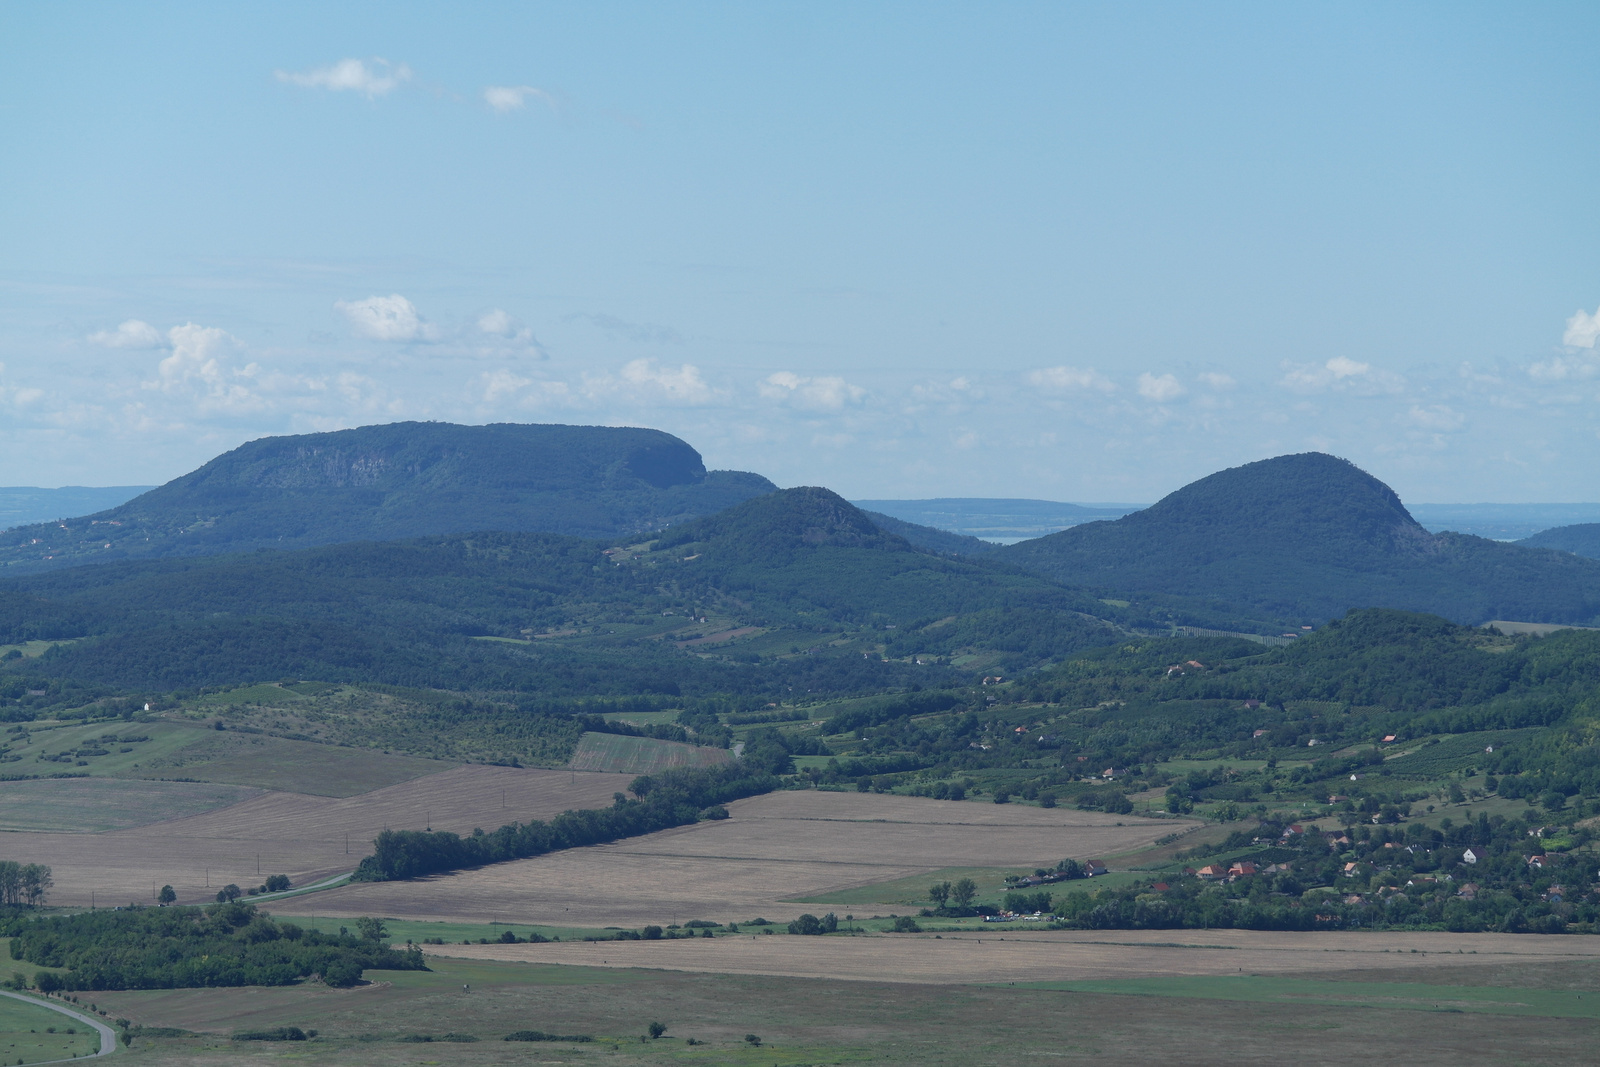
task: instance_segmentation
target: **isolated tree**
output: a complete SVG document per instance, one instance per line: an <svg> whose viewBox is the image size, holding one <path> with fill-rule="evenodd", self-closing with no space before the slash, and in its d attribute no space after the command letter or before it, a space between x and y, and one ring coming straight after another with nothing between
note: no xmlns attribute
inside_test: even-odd
<svg viewBox="0 0 1600 1067"><path fill-rule="evenodd" d="M356 927L361 938L372 941L379 941L389 935L381 919L363 916L355 919Z"/></svg>
<svg viewBox="0 0 1600 1067"><path fill-rule="evenodd" d="M952 887L950 881L946 881L930 886L928 893L930 900L939 908L944 908L952 892Z"/></svg>
<svg viewBox="0 0 1600 1067"><path fill-rule="evenodd" d="M170 885L164 885L160 890L157 896L158 903L162 905L168 905L176 902L176 894L174 888Z"/></svg>
<svg viewBox="0 0 1600 1067"><path fill-rule="evenodd" d="M658 1021L652 1021L647 1027L649 1035L652 1039L658 1039L665 1035L668 1029L667 1025Z"/></svg>
<svg viewBox="0 0 1600 1067"><path fill-rule="evenodd" d="M761 1037L753 1033L745 1034L744 1040L753 1047L760 1047L762 1043Z"/></svg>
<svg viewBox="0 0 1600 1067"><path fill-rule="evenodd" d="M244 894L238 885L230 883L217 892L215 900L221 903L227 903L236 900Z"/></svg>
<svg viewBox="0 0 1600 1067"><path fill-rule="evenodd" d="M264 888L267 892L282 892L288 890L291 886L291 879L286 875L282 874L270 875L265 881Z"/></svg>
<svg viewBox="0 0 1600 1067"><path fill-rule="evenodd" d="M958 908L968 908L977 893L976 883L971 878L963 878L954 883L951 889L951 898Z"/></svg>

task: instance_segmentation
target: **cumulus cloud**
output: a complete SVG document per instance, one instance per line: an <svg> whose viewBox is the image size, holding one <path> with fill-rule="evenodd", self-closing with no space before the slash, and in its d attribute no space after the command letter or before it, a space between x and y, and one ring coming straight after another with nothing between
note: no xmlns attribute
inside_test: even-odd
<svg viewBox="0 0 1600 1067"><path fill-rule="evenodd" d="M1140 396L1158 403L1165 403L1184 395L1187 391L1172 374L1154 375L1148 372L1140 373L1137 389Z"/></svg>
<svg viewBox="0 0 1600 1067"><path fill-rule="evenodd" d="M388 94L412 77L411 69L404 64L392 64L381 58L366 60L347 58L328 66L302 72L276 71L275 76L279 81L307 88L319 88L331 91L354 91L373 99Z"/></svg>
<svg viewBox="0 0 1600 1067"><path fill-rule="evenodd" d="M865 396L865 390L836 376L802 377L787 371L773 373L759 385L759 392L764 397L790 403L799 407L823 410L838 410L846 404L858 401Z"/></svg>
<svg viewBox="0 0 1600 1067"><path fill-rule="evenodd" d="M1593 314L1589 314L1580 309L1567 321L1562 343L1566 346L1595 348L1600 341L1600 308Z"/></svg>
<svg viewBox="0 0 1600 1067"><path fill-rule="evenodd" d="M1115 389L1114 383L1095 370L1062 365L1032 371L1028 376L1028 383L1040 389L1056 392L1065 392L1091 389L1109 393Z"/></svg>
<svg viewBox="0 0 1600 1067"><path fill-rule="evenodd" d="M167 334L172 353L159 362L157 379L145 385L168 394L187 396L197 400L203 410L237 413L259 410L266 404L252 386L261 369L254 363L236 366L236 358L241 349L239 342L224 330L188 323L172 328Z"/></svg>
<svg viewBox="0 0 1600 1067"><path fill-rule="evenodd" d="M1227 374L1212 372L1206 372L1198 375L1199 380L1215 390L1224 390L1233 388L1236 384L1236 380Z"/></svg>
<svg viewBox="0 0 1600 1067"><path fill-rule="evenodd" d="M1293 391L1303 393L1319 392L1331 388L1352 388L1359 392L1397 392L1405 385L1402 377L1391 372L1373 368L1370 364L1342 356L1336 356L1319 365L1286 365L1288 369L1280 384Z"/></svg>
<svg viewBox="0 0 1600 1067"><path fill-rule="evenodd" d="M388 296L375 296L354 302L338 301L335 306L346 318L359 335L377 340L399 342L435 339L438 331L422 319L414 305L399 293Z"/></svg>
<svg viewBox="0 0 1600 1067"><path fill-rule="evenodd" d="M591 396L621 395L641 402L662 401L683 404L702 404L715 400L716 392L704 381L697 366L686 363L677 368L658 366L650 359L639 359L626 364L619 372L586 379L586 387Z"/></svg>
<svg viewBox="0 0 1600 1067"><path fill-rule="evenodd" d="M1537 362L1527 368L1529 374L1536 382L1547 384L1588 380L1600 373L1600 361L1593 355L1582 354L1573 356L1557 355L1548 360Z"/></svg>
<svg viewBox="0 0 1600 1067"><path fill-rule="evenodd" d="M524 85L520 86L488 86L483 91L483 97L487 105L497 113L505 114L524 108L529 97L541 100L553 109L554 101L550 94L535 87Z"/></svg>
<svg viewBox="0 0 1600 1067"><path fill-rule="evenodd" d="M497 308L484 313L477 321L478 330L483 334L502 339L513 344L529 347L542 359L546 356L542 346L529 328L508 313Z"/></svg>
<svg viewBox="0 0 1600 1067"><path fill-rule="evenodd" d="M89 335L88 341L112 348L147 349L163 347L167 341L156 328L145 322L133 318L122 323L114 330L102 330Z"/></svg>

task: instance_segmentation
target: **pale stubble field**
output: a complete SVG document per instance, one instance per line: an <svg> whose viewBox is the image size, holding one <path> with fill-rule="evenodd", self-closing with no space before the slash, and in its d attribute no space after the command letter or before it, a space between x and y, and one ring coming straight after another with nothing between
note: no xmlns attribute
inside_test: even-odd
<svg viewBox="0 0 1600 1067"><path fill-rule="evenodd" d="M336 916L381 915L393 918L593 926L637 926L705 919L721 922L787 918L818 907L793 903L799 898L955 867L1034 868L1067 858L1088 859L1138 848L1194 824L1121 817L1073 810L939 801L920 798L805 790L775 793L729 804L730 820L700 823L629 840L408 882L353 885L300 901L284 901L275 911Z"/></svg>

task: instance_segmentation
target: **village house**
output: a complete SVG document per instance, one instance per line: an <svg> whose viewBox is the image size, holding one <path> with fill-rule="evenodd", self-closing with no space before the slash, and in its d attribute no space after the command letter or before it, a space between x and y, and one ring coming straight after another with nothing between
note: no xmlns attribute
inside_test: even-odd
<svg viewBox="0 0 1600 1067"><path fill-rule="evenodd" d="M1469 848L1463 852L1462 862L1469 865L1477 863L1482 856L1472 848Z"/></svg>

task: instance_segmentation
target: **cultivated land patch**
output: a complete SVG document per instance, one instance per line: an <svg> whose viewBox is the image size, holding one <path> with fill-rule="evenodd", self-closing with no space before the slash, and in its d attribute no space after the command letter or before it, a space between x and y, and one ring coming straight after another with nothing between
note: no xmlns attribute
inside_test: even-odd
<svg viewBox="0 0 1600 1067"><path fill-rule="evenodd" d="M353 796L443 771L459 764L385 753L366 749L305 742L260 734L192 728L193 739L169 755L145 761L137 770L123 773L141 776L183 776L305 794L341 797Z"/></svg>
<svg viewBox="0 0 1600 1067"><path fill-rule="evenodd" d="M1600 939L1576 935L1560 937L1501 934L1393 933L1310 933L1235 931L1028 931L1010 927L990 933L808 937L744 935L702 940L428 946L429 953L456 957L603 967L639 967L727 974L753 974L840 980L947 984L1017 982L1073 982L1201 976L1289 975L1314 970L1326 975L1341 971L1383 972L1393 981L1404 981L1403 972L1439 967L1444 960L1453 968L1600 961Z"/></svg>
<svg viewBox="0 0 1600 1067"><path fill-rule="evenodd" d="M0 782L0 830L47 831L66 833L89 833L138 827L165 820L182 818L232 805L260 795L264 791L243 786L98 778L77 778Z"/></svg>
<svg viewBox="0 0 1600 1067"><path fill-rule="evenodd" d="M940 801L918 798L805 790L774 793L729 804L730 820L698 823L638 838L413 881L354 885L276 906L284 912L481 922L497 921L597 927L682 922L697 918L721 922L787 918L812 909L797 901L826 893L923 876L953 866L1031 869L1069 857L1084 859L1146 845L1191 823L1134 819L1072 810Z"/></svg>
<svg viewBox="0 0 1600 1067"><path fill-rule="evenodd" d="M268 874L288 874L297 886L355 868L380 830L433 828L469 834L476 826L491 829L508 822L548 818L566 809L604 807L630 782L630 776L557 770L477 766L457 768L349 798L268 792L217 811L101 834L0 833L0 855L21 862L45 862L52 867L55 883L48 902L54 905L87 906L93 900L102 904L149 902L160 885L173 884L181 904L211 900L219 887L232 883L247 888L261 883Z"/></svg>
<svg viewBox="0 0 1600 1067"><path fill-rule="evenodd" d="M1403 1042L1405 1063L1433 1067L1485 1064L1565 1065L1593 1060L1594 1021L1584 1018L1414 1009L1426 994L1352 1010L1348 1001L1259 1002L1145 993L1115 994L1026 988L897 982L847 982L754 975L497 963L434 956L430 972L374 973L376 984L343 992L317 986L96 993L101 1008L139 1023L200 1031L200 1038L138 1038L131 1052L151 1063L191 1065L292 1058L312 1064L373 1065L420 1061L444 1065L604 1062L615 1065L712 1063L729 1065L912 1064L940 1067L1040 1063L1146 1066L1154 1062L1266 1065L1368 1062L1378 1046ZM319 1029L318 1039L289 1048L227 1042L230 1031L290 1025ZM503 1035L526 1029L593 1036L593 1043L507 1043ZM468 1043L400 1044L402 1036L453 1032L480 1038ZM639 1040L649 1022L660 1020L669 1030L660 1041ZM706 948L714 942L677 942L661 947ZM1459 995L1454 987L1439 985L1441 1003ZM1453 969L1462 975L1485 972L1474 966ZM771 937L766 942L832 940ZM759 1049L744 1039L758 1034Z"/></svg>
<svg viewBox="0 0 1600 1067"><path fill-rule="evenodd" d="M575 770L615 772L636 775L653 773L675 767L715 765L730 760L732 755L725 749L633 736L593 732L585 732L567 766Z"/></svg>
<svg viewBox="0 0 1600 1067"><path fill-rule="evenodd" d="M100 1037L92 1028L51 1009L26 1003L9 997L0 997L0 1064L31 1064L91 1055L100 1049Z"/></svg>

